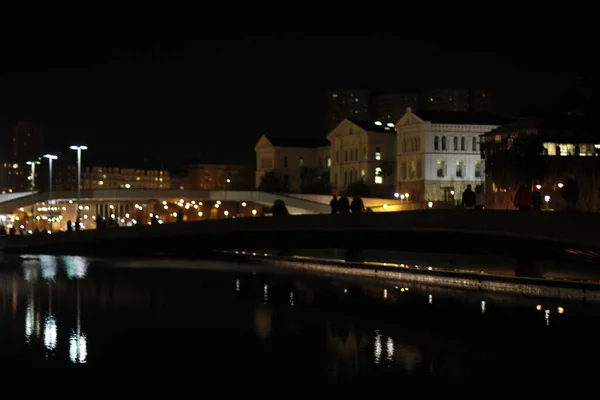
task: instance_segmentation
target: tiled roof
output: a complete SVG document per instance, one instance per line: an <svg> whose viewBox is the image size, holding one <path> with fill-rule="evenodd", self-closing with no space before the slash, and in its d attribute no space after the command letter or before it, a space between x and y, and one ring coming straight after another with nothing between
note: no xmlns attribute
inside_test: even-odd
<svg viewBox="0 0 600 400"><path fill-rule="evenodd" d="M578 141L581 143L595 143L600 142L600 135L598 135L600 128L598 121L590 116L582 116L555 113L539 118L522 118L502 126L488 133L492 135L506 133L514 133L527 132L535 129L549 141L557 141L566 140L567 142L574 141Z"/></svg>
<svg viewBox="0 0 600 400"><path fill-rule="evenodd" d="M394 133L394 123L389 123L393 126L388 126L388 124L377 121L358 121L350 119L348 120L363 129L367 131L381 132L388 133Z"/></svg>
<svg viewBox="0 0 600 400"><path fill-rule="evenodd" d="M429 111L418 111L413 113L423 120L434 123L447 124L483 125L502 125L509 121L507 119L488 112L451 112Z"/></svg>
<svg viewBox="0 0 600 400"><path fill-rule="evenodd" d="M267 135L266 137L273 146L282 147L287 147L310 148L316 148L321 147L330 146L329 141L325 139L309 138L293 138L273 137Z"/></svg>

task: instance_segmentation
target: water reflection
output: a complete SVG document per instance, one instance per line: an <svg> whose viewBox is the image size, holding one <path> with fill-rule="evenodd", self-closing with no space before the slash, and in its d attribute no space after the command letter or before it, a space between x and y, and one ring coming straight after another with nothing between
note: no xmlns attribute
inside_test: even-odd
<svg viewBox="0 0 600 400"><path fill-rule="evenodd" d="M87 363L87 336L82 332L81 321L81 299L80 282L78 279L76 290L76 329L71 332L69 351L70 358L73 363Z"/></svg>
<svg viewBox="0 0 600 400"><path fill-rule="evenodd" d="M41 269L43 279L48 280L53 280L56 278L57 268L57 260L56 256L46 255L40 255L39 262Z"/></svg>
<svg viewBox="0 0 600 400"><path fill-rule="evenodd" d="M375 364L379 364L381 359L382 349L381 336L378 331L375 332L374 343L374 362Z"/></svg>
<svg viewBox="0 0 600 400"><path fill-rule="evenodd" d="M51 351L55 349L57 345L58 335L58 329L56 320L55 316L50 313L46 315L44 322L44 345L47 349Z"/></svg>
<svg viewBox="0 0 600 400"><path fill-rule="evenodd" d="M358 282L336 279L243 272L195 271L94 268L94 274L86 276L87 259L40 257L21 260L22 271L0 270L0 323L17 324L15 338L0 344L0 357L5 356L14 343L31 343L24 347L43 361L95 365L114 365L114 360L121 356L125 362L142 362L146 365L166 365L179 356L210 368L217 363L236 359L234 369L244 364L249 371L286 370L291 376L307 364L306 371L334 376L369 376L373 374L478 374L482 371L538 371L542 373L562 365L575 365L578 354L597 357L595 348L582 352L580 343L596 343L585 338L596 336L595 322L600 316L600 306L582 305L570 301L493 295L481 291L465 292L433 286L421 287L403 282L392 282L383 290L381 281ZM567 354L536 352L533 347L543 347L558 341L569 344ZM183 338L187 340L185 355L171 350ZM246 288L242 294L231 296L231 284L234 280L236 291L240 290L242 279ZM567 328L576 333L568 337ZM435 295L436 307L431 306ZM494 307L487 313L488 304ZM44 279L37 278L36 270Z"/></svg>
<svg viewBox="0 0 600 400"><path fill-rule="evenodd" d="M28 258L23 260L22 261L22 266L24 274L24 279L28 282L36 282L39 277L40 264L40 260L36 258Z"/></svg>
<svg viewBox="0 0 600 400"><path fill-rule="evenodd" d="M393 358L394 354L394 341L390 336L389 338L388 336L386 345L387 355L387 360L391 362Z"/></svg>
<svg viewBox="0 0 600 400"><path fill-rule="evenodd" d="M82 279L86 277L89 262L86 258L78 256L63 256L62 259L64 263L67 275L71 279Z"/></svg>

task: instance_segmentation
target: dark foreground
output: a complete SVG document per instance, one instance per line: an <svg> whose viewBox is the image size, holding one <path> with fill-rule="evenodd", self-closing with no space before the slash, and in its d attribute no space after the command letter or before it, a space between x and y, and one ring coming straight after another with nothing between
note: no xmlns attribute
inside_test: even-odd
<svg viewBox="0 0 600 400"><path fill-rule="evenodd" d="M148 261L150 268L143 268L144 261L95 261L79 257L32 256L24 260L3 263L0 272L0 355L5 366L101 367L170 368L191 368L213 377L235 376L241 379L312 381L395 381L401 377L467 376L478 379L500 379L517 376L587 376L597 371L600 306L582 302L553 301L412 285L400 282L381 283L278 273L258 265L165 260L163 265ZM165 270L162 266L179 266L183 268Z"/></svg>

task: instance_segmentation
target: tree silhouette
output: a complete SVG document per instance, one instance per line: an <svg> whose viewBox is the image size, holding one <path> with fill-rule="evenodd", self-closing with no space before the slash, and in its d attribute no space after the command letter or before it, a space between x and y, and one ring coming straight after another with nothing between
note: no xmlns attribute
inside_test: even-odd
<svg viewBox="0 0 600 400"><path fill-rule="evenodd" d="M289 192L289 189L285 183L282 177L274 171L269 171L262 176L260 184L258 188L261 191L273 193Z"/></svg>
<svg viewBox="0 0 600 400"><path fill-rule="evenodd" d="M392 175L394 170L393 164L388 161L382 161L378 166L378 168L382 169L380 173L382 177L388 177Z"/></svg>
<svg viewBox="0 0 600 400"><path fill-rule="evenodd" d="M347 187L346 191L346 195L349 196L355 196L368 197L370 192L369 187L362 179L360 180L352 183Z"/></svg>
<svg viewBox="0 0 600 400"><path fill-rule="evenodd" d="M311 168L303 168L301 172L301 192L308 194L330 194L329 171L323 173L319 175L315 169Z"/></svg>

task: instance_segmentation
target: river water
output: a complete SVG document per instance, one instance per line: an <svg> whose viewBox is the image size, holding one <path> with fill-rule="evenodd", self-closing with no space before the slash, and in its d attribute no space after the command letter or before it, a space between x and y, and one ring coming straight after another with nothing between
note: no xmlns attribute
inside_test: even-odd
<svg viewBox="0 0 600 400"><path fill-rule="evenodd" d="M194 366L215 376L234 374L245 377L266 376L332 381L348 379L373 380L392 380L405 375L490 377L589 374L597 371L591 367L600 354L598 324L600 306L590 303L550 300L421 286L399 282L379 282L295 274L271 269L255 264L240 264L211 261L152 260L107 260L76 257L33 256L3 261L0 274L0 356L6 365L50 367L111 367L135 365L154 368Z"/></svg>

